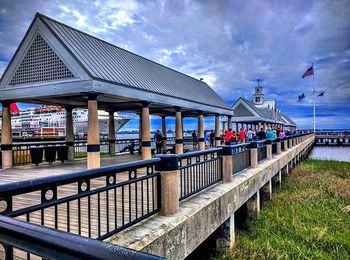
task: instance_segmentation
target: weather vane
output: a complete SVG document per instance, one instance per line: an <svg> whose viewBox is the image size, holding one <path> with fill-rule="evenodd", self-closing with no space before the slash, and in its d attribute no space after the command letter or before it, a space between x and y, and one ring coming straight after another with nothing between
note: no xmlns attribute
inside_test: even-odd
<svg viewBox="0 0 350 260"><path fill-rule="evenodd" d="M258 84L264 80L261 78L257 78L258 87L260 85Z"/></svg>

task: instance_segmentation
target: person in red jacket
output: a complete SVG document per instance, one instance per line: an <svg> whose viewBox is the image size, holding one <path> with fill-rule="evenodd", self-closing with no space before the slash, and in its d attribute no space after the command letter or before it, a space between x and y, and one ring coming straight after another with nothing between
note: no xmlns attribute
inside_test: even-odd
<svg viewBox="0 0 350 260"><path fill-rule="evenodd" d="M246 138L246 133L244 129L242 127L239 132L240 143L244 143Z"/></svg>
<svg viewBox="0 0 350 260"><path fill-rule="evenodd" d="M228 131L226 131L224 135L225 141L225 145L230 145L231 142L234 136L234 135L231 128L229 128Z"/></svg>

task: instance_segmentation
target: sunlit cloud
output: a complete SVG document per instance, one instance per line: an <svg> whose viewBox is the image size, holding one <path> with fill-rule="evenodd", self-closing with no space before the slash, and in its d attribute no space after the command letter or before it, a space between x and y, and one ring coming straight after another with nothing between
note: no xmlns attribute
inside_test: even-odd
<svg viewBox="0 0 350 260"><path fill-rule="evenodd" d="M349 127L350 79L350 17L350 2L346 0L332 1L258 1L254 0L242 1L166 1L109 1L97 0L59 1L53 0L43 1L35 0L31 1L7 0L0 2L0 74L4 71L36 12L41 12L76 28L198 79L202 79L230 105L241 96L251 99L257 78L264 78L262 85L267 98L277 99L277 105L303 127L312 126L312 100L309 95L312 91L312 78L302 79L301 75L313 62L315 70L315 86L317 90L326 90L325 96L318 100L318 112L331 113L336 106L345 120L328 120L330 127ZM305 92L307 97L304 102L298 104L297 97ZM323 118L322 125L328 123Z"/></svg>

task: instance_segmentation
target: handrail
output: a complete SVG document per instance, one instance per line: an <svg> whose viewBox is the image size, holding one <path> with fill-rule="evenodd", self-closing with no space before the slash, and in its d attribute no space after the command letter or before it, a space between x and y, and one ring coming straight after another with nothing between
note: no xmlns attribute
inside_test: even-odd
<svg viewBox="0 0 350 260"><path fill-rule="evenodd" d="M178 159L182 159L192 157L208 154L222 151L223 148L221 147L217 148L213 148L199 151L195 151L182 154L179 154L177 155Z"/></svg>
<svg viewBox="0 0 350 260"><path fill-rule="evenodd" d="M127 259L165 259L158 256L152 255L100 241L53 229L11 218L0 215L0 243L4 243L6 247L5 248L12 251L13 247L49 259L94 259L98 260ZM9 255L14 252L6 252Z"/></svg>

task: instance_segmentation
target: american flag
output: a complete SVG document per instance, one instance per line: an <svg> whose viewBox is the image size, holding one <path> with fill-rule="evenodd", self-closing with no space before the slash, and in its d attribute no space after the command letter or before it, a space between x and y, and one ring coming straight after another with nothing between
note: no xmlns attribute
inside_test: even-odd
<svg viewBox="0 0 350 260"><path fill-rule="evenodd" d="M308 76L310 76L314 74L313 67L312 65L308 70L305 70L307 71L303 74L302 78L304 78Z"/></svg>

